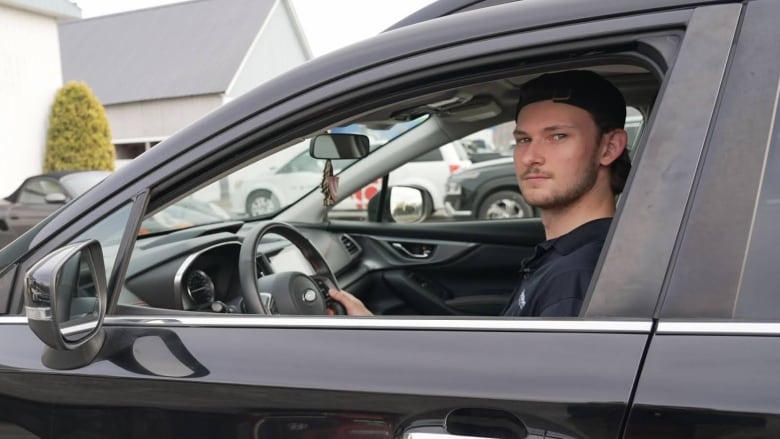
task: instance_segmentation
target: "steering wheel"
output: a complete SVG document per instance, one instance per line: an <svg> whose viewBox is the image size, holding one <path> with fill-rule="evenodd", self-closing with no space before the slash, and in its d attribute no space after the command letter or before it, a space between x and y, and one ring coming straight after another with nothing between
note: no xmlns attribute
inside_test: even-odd
<svg viewBox="0 0 780 439"><path fill-rule="evenodd" d="M328 288L339 289L335 276L322 255L312 243L291 225L279 222L271 222L257 226L250 230L243 240L239 256L238 268L241 290L246 311L253 314L270 315L274 314L297 315L326 315L328 308L341 315L346 314L342 305L329 297ZM278 234L291 242L303 255L315 271L312 276L295 271L274 273L269 261L263 254L258 254L257 247L262 237L271 233ZM258 277L258 265L262 273L262 277Z"/></svg>

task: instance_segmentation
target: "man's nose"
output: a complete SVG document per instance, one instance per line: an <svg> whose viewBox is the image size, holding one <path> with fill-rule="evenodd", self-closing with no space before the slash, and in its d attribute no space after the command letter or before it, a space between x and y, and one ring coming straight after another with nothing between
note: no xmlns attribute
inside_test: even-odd
<svg viewBox="0 0 780 439"><path fill-rule="evenodd" d="M526 143L519 148L516 147L515 152L515 161L518 161L522 164L527 167L543 164L545 159L541 153L539 142L535 141L531 141Z"/></svg>

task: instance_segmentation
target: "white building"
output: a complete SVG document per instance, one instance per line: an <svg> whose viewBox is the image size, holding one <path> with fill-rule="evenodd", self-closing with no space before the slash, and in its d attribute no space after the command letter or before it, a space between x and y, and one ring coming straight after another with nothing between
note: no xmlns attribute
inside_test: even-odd
<svg viewBox="0 0 780 439"><path fill-rule="evenodd" d="M77 18L81 16L81 10L71 2L64 0L0 0L0 116L0 150L4 156L0 163L0 198L9 194L27 177L42 172L49 112L57 90L62 84L58 29L58 20Z"/></svg>
<svg viewBox="0 0 780 439"><path fill-rule="evenodd" d="M313 57L290 0L197 0L60 24L63 79L84 81L106 108L119 161L133 158L185 126L240 94Z"/></svg>

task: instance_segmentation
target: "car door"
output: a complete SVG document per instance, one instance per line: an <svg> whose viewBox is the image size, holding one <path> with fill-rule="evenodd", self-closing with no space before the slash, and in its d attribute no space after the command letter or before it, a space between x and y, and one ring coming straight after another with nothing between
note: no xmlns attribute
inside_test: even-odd
<svg viewBox="0 0 780 439"><path fill-rule="evenodd" d="M521 427L532 437L619 437L652 324L652 313L669 264L698 162L697 148L703 145L741 11L740 5L713 6L575 20L575 9L526 6L519 2L404 28L366 43L356 50L369 59L365 68L344 71L356 54L344 52L312 63L282 79L292 87L316 70L326 85L278 98L280 79L238 100L140 157L138 165L115 174L67 207L29 242L30 252L4 270L0 279L14 311L22 311L22 275L43 257L64 244L94 237L104 246L109 299L103 347L90 359L70 358L58 368L44 366L48 352L20 316L3 317L0 344L3 420L42 437L167 437L422 437L422 433L458 432L464 435L499 436L491 427L508 424L518 436ZM645 144L624 198L582 317L569 319L277 317L190 313L154 308L149 315L119 315L113 305L120 294L142 212L152 212L170 198L220 175L232 161L250 154L240 148L245 138L274 139L284 132L288 141L364 111L363 102L392 101L395 89L418 95L433 80L467 78L475 71L499 70L522 59L550 69L574 51L586 57L600 50L614 55L616 41L634 49L649 47L663 80ZM497 222L481 224L477 233L465 224L386 225L361 223L321 224L322 230L364 235L367 243L381 249L394 240L417 241L421 235L450 247L499 245L503 240L518 253L531 247L521 237L538 233L539 223ZM307 204L287 209L278 219L302 218ZM626 58L644 60L644 54L626 49ZM388 62L387 47L399 52ZM144 174L131 174L148 165ZM658 177L666 171L674 178Z"/></svg>
<svg viewBox="0 0 780 439"><path fill-rule="evenodd" d="M780 12L778 2L759 1L746 4L743 21L713 127L681 238L676 249L676 261L665 289L665 297L657 312L659 322L640 375L626 434L628 438L661 437L697 437L720 438L735 437L772 438L780 436L780 390L776 366L780 360L780 296L778 292L778 198L780 194L780 123L778 119L778 80L780 76L780 58L773 55L780 33L771 18Z"/></svg>

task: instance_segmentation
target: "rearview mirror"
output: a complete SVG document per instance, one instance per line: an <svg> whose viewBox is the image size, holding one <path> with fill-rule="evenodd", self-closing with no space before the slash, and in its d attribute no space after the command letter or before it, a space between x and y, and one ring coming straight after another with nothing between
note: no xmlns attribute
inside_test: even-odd
<svg viewBox="0 0 780 439"><path fill-rule="evenodd" d="M44 365L56 369L68 369L82 366L92 361L99 351L103 341L102 323L105 315L107 290L103 255L99 241L93 240L71 244L53 252L43 258L27 271L24 281L25 312L31 329L48 347L43 356Z"/></svg>
<svg viewBox="0 0 780 439"><path fill-rule="evenodd" d="M311 157L322 159L358 159L364 157L368 154L370 145L368 137L364 135L339 133L337 134L324 134L318 135L311 139L309 151Z"/></svg>

